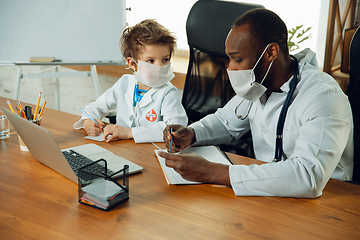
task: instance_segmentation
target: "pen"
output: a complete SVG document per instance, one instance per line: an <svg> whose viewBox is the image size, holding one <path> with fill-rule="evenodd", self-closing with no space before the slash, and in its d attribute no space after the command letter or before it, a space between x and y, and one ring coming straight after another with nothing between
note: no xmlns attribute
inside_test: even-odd
<svg viewBox="0 0 360 240"><path fill-rule="evenodd" d="M20 117L21 115L21 113L19 108L17 107L19 106L16 106L17 113L18 113Z"/></svg>
<svg viewBox="0 0 360 240"><path fill-rule="evenodd" d="M100 123L97 121L82 109L81 108L77 106L77 109L80 111L87 117L91 120L97 123L98 124Z"/></svg>
<svg viewBox="0 0 360 240"><path fill-rule="evenodd" d="M23 114L24 111L19 100L17 100L17 104L19 108L20 112L20 116L25 118L25 114Z"/></svg>
<svg viewBox="0 0 360 240"><path fill-rule="evenodd" d="M24 109L22 109L21 112L21 116L26 119L26 114Z"/></svg>
<svg viewBox="0 0 360 240"><path fill-rule="evenodd" d="M170 127L170 133L171 137L170 144L170 153L172 153L173 137L172 133L173 131L172 127L171 129Z"/></svg>
<svg viewBox="0 0 360 240"><path fill-rule="evenodd" d="M13 114L14 113L15 113L13 109L9 100L7 99L6 101L9 107Z"/></svg>
<svg viewBox="0 0 360 240"><path fill-rule="evenodd" d="M34 115L33 120L37 120L36 119L38 112L40 102L41 98L42 92L40 92L38 98L37 105L36 106Z"/></svg>

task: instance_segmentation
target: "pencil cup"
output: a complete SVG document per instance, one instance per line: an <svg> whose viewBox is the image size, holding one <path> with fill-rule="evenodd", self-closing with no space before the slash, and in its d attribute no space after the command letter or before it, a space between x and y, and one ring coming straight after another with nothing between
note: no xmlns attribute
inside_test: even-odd
<svg viewBox="0 0 360 240"><path fill-rule="evenodd" d="M20 148L22 151L29 151L27 147L21 138L19 134L18 136ZM32 120L32 122L40 126L41 120L42 118L36 120Z"/></svg>
<svg viewBox="0 0 360 240"><path fill-rule="evenodd" d="M0 108L0 139L5 139L9 137L10 135L10 126L9 121L3 111Z"/></svg>

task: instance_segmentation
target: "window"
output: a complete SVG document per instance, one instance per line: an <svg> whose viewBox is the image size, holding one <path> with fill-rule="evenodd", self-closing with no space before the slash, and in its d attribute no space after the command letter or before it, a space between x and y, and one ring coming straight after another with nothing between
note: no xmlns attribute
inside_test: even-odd
<svg viewBox="0 0 360 240"><path fill-rule="evenodd" d="M290 29L302 24L306 27L312 27L311 32L312 38L300 45L300 49L309 48L316 52L318 58L319 66L322 66L325 45L325 41L327 25L327 18L329 2L325 0L304 0L300 1L290 0L245 0L240 2L244 2L261 4L265 7L277 13L283 20L289 29ZM178 44L178 50L187 51L188 49L185 27L187 16L192 6L197 1L193 0L170 1L166 0L154 0L150 1L146 0L132 0L127 2L127 7L131 7L131 12L127 11L127 21L131 26L145 19L155 19L173 32L177 38Z"/></svg>

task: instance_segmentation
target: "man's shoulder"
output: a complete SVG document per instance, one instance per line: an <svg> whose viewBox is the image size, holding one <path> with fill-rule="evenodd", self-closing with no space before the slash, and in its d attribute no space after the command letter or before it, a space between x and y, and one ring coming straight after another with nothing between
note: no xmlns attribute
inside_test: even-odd
<svg viewBox="0 0 360 240"><path fill-rule="evenodd" d="M304 109L304 111L309 112L309 111L315 114L319 114L323 113L328 114L334 114L334 112L349 112L350 106L348 102L348 98L342 90L340 86L333 77L328 74L317 69L306 69L300 74L301 78L297 88L297 92L296 94L299 101L295 101L299 104L297 110Z"/></svg>
<svg viewBox="0 0 360 240"><path fill-rule="evenodd" d="M300 78L299 85L303 91L311 92L328 91L335 92L340 91L341 93L341 89L340 86L332 76L320 70L313 66L304 64L305 65L300 73ZM335 90L337 91L332 91Z"/></svg>
<svg viewBox="0 0 360 240"><path fill-rule="evenodd" d="M320 70L317 63L316 56L315 52L314 52L309 49L305 49L294 56L299 60L299 68L300 76L299 89L300 87L302 92L304 90L307 92L314 92L333 90L341 90L340 86L332 76Z"/></svg>

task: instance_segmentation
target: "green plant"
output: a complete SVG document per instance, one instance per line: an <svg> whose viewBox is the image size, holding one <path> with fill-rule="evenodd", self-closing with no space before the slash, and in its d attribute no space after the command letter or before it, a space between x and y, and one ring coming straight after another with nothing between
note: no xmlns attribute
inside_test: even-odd
<svg viewBox="0 0 360 240"><path fill-rule="evenodd" d="M308 31L313 27L309 27L304 30L302 25L298 26L295 27L290 30L288 30L288 47L290 52L295 50L299 49L299 44L312 37L311 33L308 33ZM309 35L306 35L307 34Z"/></svg>

